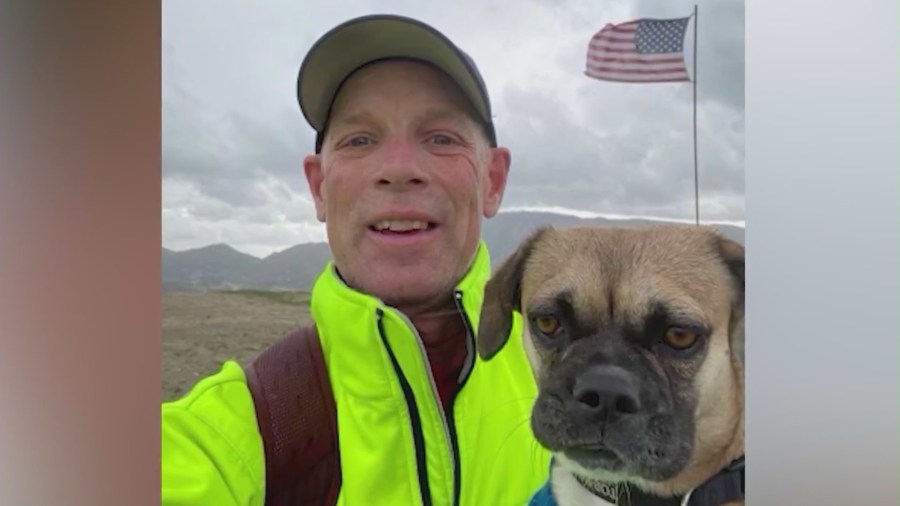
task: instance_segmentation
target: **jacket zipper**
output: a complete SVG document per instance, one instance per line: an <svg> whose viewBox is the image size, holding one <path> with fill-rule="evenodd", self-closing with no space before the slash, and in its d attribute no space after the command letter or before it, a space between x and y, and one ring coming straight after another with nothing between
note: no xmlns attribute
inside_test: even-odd
<svg viewBox="0 0 900 506"><path fill-rule="evenodd" d="M454 407L457 394L462 390L470 375L475 363L475 351L474 334L471 323L466 313L462 301L464 293L460 290L455 290L454 295L455 303L466 328L466 337L467 355L458 379L457 389L453 392L448 403L449 417L449 429L453 460L454 491L453 496L453 506L459 506L461 491L461 460L459 453L458 438L455 425Z"/></svg>
<svg viewBox="0 0 900 506"><path fill-rule="evenodd" d="M457 395L468 379L475 363L475 352L474 333L469 319L462 304L463 292L457 289L454 293L454 301L466 328L466 340L467 354L458 379L457 389L452 393L448 403L449 417L443 408L425 347L418 332L410 320L401 313L397 312L414 334L427 370L432 393L441 416L446 438L449 444L453 471L453 506L459 506L461 490L461 466L454 414L454 408ZM382 324L383 312L380 308L376 310L380 336L390 356L394 368L400 380L411 418L417 459L417 466L424 504L431 505L430 489L425 461L425 449L420 418L413 393L387 341Z"/></svg>
<svg viewBox="0 0 900 506"><path fill-rule="evenodd" d="M419 413L414 395L410 386L400 367L391 347L386 338L383 326L383 312L380 308L376 310L378 330L382 341L388 353L401 386L408 410L412 429L420 489L423 505L428 506L432 504L426 464L426 451Z"/></svg>

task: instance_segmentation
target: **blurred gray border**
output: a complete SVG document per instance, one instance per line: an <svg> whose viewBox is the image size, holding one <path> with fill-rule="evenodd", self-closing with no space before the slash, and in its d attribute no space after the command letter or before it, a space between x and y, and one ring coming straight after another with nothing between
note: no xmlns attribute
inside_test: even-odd
<svg viewBox="0 0 900 506"><path fill-rule="evenodd" d="M866 0L839 3L804 1L746 2L747 45L746 142L747 234L747 387L748 505L863 504L900 505L898 423L900 336L898 332L900 261L900 149L898 65L900 61L900 12L896 1Z"/></svg>

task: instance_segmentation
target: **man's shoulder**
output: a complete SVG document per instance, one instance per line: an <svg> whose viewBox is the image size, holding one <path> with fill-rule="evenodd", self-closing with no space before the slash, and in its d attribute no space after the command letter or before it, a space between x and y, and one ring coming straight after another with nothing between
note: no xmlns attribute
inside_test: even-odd
<svg viewBox="0 0 900 506"><path fill-rule="evenodd" d="M228 405L244 399L249 400L249 391L244 369L237 361L227 360L222 365L220 369L204 377L199 381L183 396L177 399L163 402L163 410L179 410L194 411L211 405L220 404Z"/></svg>
<svg viewBox="0 0 900 506"><path fill-rule="evenodd" d="M262 441L256 426L254 406L241 365L235 361L226 361L219 370L203 378L183 397L162 404L161 425L162 494L163 504L259 504L264 484L264 457Z"/></svg>

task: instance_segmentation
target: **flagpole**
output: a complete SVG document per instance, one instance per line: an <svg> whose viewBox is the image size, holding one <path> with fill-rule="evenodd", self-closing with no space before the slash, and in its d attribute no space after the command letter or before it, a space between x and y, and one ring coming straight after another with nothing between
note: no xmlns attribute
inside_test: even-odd
<svg viewBox="0 0 900 506"><path fill-rule="evenodd" d="M697 139L697 39L698 7L695 3L694 12L694 45L693 50L694 54L693 63L693 130L694 152L694 171L695 193L695 213L696 225L699 226L699 189L698 166Z"/></svg>

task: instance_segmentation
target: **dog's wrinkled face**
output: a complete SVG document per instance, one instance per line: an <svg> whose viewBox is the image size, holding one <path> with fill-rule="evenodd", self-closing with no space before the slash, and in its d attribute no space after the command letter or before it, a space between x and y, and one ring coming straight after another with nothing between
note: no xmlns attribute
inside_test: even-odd
<svg viewBox="0 0 900 506"><path fill-rule="evenodd" d="M703 478L743 452L743 247L702 227L662 227L635 229L545 229L536 233L497 271L487 286L478 337L479 353L488 358L502 347L510 328L512 310L522 311L525 345L539 388L539 395L532 414L532 427L537 440L573 471L587 478L637 483L647 488L671 493L686 483Z"/></svg>

